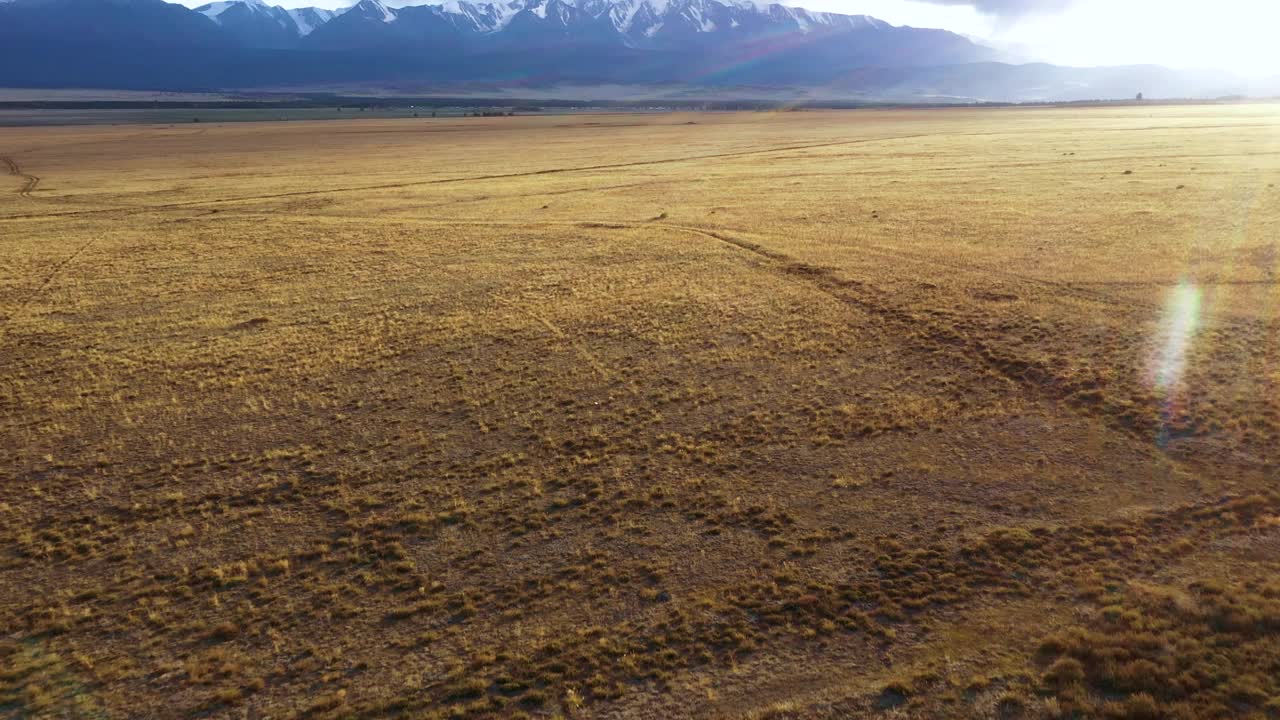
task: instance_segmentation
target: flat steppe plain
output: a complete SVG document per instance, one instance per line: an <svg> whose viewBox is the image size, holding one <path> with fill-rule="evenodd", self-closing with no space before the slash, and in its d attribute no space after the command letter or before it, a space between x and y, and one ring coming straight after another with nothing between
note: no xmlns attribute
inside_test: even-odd
<svg viewBox="0 0 1280 720"><path fill-rule="evenodd" d="M0 129L0 717L762 717L1268 717L1280 712L1280 176L1280 106L623 115Z"/></svg>

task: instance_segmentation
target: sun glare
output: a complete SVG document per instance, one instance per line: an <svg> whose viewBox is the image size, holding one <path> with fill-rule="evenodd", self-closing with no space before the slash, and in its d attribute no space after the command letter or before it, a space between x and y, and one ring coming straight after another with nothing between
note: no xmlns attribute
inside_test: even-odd
<svg viewBox="0 0 1280 720"><path fill-rule="evenodd" d="M1062 13L1025 17L997 29L996 39L1019 46L1035 48L1044 59L1062 64L1085 65L1156 64L1179 68L1224 69L1250 77L1280 74L1280 56L1272 37L1280 19L1280 5L1249 0L1223 0L1209 7L1199 2L1167 2L1160 0L1134 0L1122 4L1105 0L1081 0Z"/></svg>

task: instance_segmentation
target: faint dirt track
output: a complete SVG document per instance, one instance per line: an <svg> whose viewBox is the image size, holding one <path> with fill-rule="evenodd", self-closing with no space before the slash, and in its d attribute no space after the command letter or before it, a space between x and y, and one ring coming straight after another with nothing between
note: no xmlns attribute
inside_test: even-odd
<svg viewBox="0 0 1280 720"><path fill-rule="evenodd" d="M22 186L18 189L18 194L26 198L30 198L32 194L36 189L40 182L40 177L23 172L14 159L8 156L0 156L0 160L7 168L10 175L20 178L23 182Z"/></svg>

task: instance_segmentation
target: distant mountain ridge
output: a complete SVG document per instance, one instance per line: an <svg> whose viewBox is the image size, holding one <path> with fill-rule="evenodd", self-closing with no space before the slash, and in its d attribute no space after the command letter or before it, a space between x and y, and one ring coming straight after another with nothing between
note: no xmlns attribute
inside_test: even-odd
<svg viewBox="0 0 1280 720"><path fill-rule="evenodd" d="M813 12L796 7L729 0L459 0L391 9L378 0L363 0L340 13L313 8L289 10L258 0L220 0L192 9L158 0L12 0L0 5L0 57L29 58L25 63L0 63L0 84L139 88L252 87L342 82L439 83L509 82L644 83L719 82L820 83L858 67L914 67L994 60L998 53L947 31L897 27L868 16Z"/></svg>
<svg viewBox="0 0 1280 720"><path fill-rule="evenodd" d="M190 89L357 86L504 87L601 84L650 86L820 88L860 99L977 100L1077 99L1139 93L1230 94L1240 90L1219 78L1192 78L1152 68L1080 69L1000 64L1002 53L945 30L898 27L866 15L842 15L753 0L447 0L443 3L390 8L378 0L362 0L341 12L313 8L287 9L258 0L218 0L193 9L159 0L0 0L0 86L186 90Z"/></svg>
<svg viewBox="0 0 1280 720"><path fill-rule="evenodd" d="M768 37L776 38L792 35L808 38L858 32L928 37L929 44L915 43L910 53L902 52L883 58L891 66L936 64L940 62L994 60L997 53L946 31L897 28L870 16L817 12L779 4L729 0L504 0L497 2L471 2L460 0L392 8L377 0L363 0L341 11L306 8L289 10L257 0L221 0L195 8L245 48L272 48L414 50L422 52L473 51L572 43L636 49L690 51Z"/></svg>
<svg viewBox="0 0 1280 720"><path fill-rule="evenodd" d="M829 31L892 28L887 23L868 16L813 12L783 5L711 0L520 0L476 3L459 0L391 9L377 0L362 0L348 11L346 22L366 21L385 25L446 26L464 35L495 36L505 33L542 32L563 39L578 37L636 48L650 48L697 38L745 36L761 32L795 32L806 34L817 31Z"/></svg>

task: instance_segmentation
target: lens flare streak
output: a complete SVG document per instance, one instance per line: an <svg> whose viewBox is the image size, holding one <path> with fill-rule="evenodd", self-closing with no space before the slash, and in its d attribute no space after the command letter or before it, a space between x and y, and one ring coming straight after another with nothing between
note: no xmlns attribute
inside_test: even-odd
<svg viewBox="0 0 1280 720"><path fill-rule="evenodd" d="M1171 291L1167 301L1161 335L1162 339L1149 369L1148 380L1155 389L1167 393L1175 392L1180 387L1187 360L1188 353L1193 343L1201 322L1202 291L1197 285L1184 281Z"/></svg>
<svg viewBox="0 0 1280 720"><path fill-rule="evenodd" d="M1181 433L1186 418L1185 387L1184 375L1189 355L1202 322L1203 293L1200 287L1184 280L1170 292L1155 343L1156 349L1148 366L1147 381L1161 397L1161 427L1155 443L1162 448Z"/></svg>

